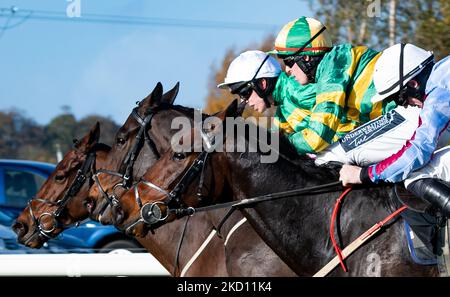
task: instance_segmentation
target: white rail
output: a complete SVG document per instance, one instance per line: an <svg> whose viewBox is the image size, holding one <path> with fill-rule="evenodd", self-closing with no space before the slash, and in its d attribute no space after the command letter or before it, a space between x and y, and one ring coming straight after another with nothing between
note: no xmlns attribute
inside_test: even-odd
<svg viewBox="0 0 450 297"><path fill-rule="evenodd" d="M170 275L168 271L151 255L147 253L131 253L129 254L40 254L0 255L0 276L136 276L140 275L163 276Z"/></svg>

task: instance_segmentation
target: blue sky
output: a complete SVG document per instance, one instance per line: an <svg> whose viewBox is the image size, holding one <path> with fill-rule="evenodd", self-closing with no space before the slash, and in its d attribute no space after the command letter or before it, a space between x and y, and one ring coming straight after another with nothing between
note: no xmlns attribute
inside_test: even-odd
<svg viewBox="0 0 450 297"><path fill-rule="evenodd" d="M181 86L177 104L199 108L203 106L212 65L219 65L227 48L241 49L259 42L269 34L276 34L284 24L302 15L312 15L306 0L267 1L257 0L238 1L187 0L81 0L81 14L102 14L162 18L266 24L268 29L260 30L182 27L176 26L142 26L44 21L29 19L19 26L4 32L0 39L0 110L18 109L43 125L62 112L61 106L68 105L77 118L93 113L111 117L118 123L124 122L134 103L147 95L159 80L167 90L180 80ZM69 3L65 0L1 0L0 7L5 8L16 6L20 9L54 11L64 14ZM0 28L4 26L6 18L0 16Z"/></svg>

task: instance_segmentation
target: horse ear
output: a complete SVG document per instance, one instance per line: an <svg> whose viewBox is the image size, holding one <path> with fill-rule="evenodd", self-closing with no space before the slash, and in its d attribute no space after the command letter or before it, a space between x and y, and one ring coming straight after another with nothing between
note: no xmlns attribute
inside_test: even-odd
<svg viewBox="0 0 450 297"><path fill-rule="evenodd" d="M86 135L80 140L75 144L75 148L84 152L86 152L90 150L94 145L98 143L100 135L100 123L97 121L96 123Z"/></svg>
<svg viewBox="0 0 450 297"><path fill-rule="evenodd" d="M170 90L162 96L161 102L164 102L169 104L172 105L175 100L176 96L177 96L179 91L179 87L180 83L178 81L175 86Z"/></svg>
<svg viewBox="0 0 450 297"><path fill-rule="evenodd" d="M217 117L221 119L223 122L228 117L232 117L234 118L239 115L238 112L238 106L237 99L234 99L227 107L226 109L218 113L216 116Z"/></svg>
<svg viewBox="0 0 450 297"><path fill-rule="evenodd" d="M141 108L144 112L145 111L149 108L159 106L161 102L163 90L163 86L159 81L151 93L145 98L140 102L140 110Z"/></svg>

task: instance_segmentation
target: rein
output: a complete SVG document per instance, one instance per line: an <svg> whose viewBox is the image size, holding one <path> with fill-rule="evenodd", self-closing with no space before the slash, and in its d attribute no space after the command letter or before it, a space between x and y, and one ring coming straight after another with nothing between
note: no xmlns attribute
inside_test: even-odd
<svg viewBox="0 0 450 297"><path fill-rule="evenodd" d="M140 128L136 137L136 141L133 147L125 158L124 163L127 164L123 177L125 182L125 186L128 187L129 185L133 167L136 160L142 147L144 142L147 144L159 160L160 155L156 148L154 141L150 137L147 132L151 127L151 123L153 116L157 113L157 109L151 109L148 115L143 119L140 117L137 111L138 107L134 107L131 114L140 126Z"/></svg>
<svg viewBox="0 0 450 297"><path fill-rule="evenodd" d="M107 203L103 205L99 213L100 218L109 206L113 212L120 206L120 201L119 196L114 192L119 186L126 190L130 189L132 187L133 179L133 169L138 156L145 142L152 151L158 160L160 158L160 154L157 149L156 145L152 138L149 136L148 132L152 127L151 123L154 116L161 110L172 108L176 110L183 111L171 104L163 103L148 110L147 115L143 118L139 115L138 110L140 103L133 109L131 114L136 121L140 126L139 130L136 136L136 141L122 163L126 166L124 170L114 171L113 170L101 169L94 174L93 179L101 194ZM106 191L101 184L99 178L100 173L118 177L122 180L114 186L111 195Z"/></svg>
<svg viewBox="0 0 450 297"><path fill-rule="evenodd" d="M62 198L55 202L53 202L47 199L39 198L34 198L28 201L29 211L35 226L35 231L25 240L25 244L37 235L49 239L53 239L52 232L57 228L62 226L57 219L58 219L65 208L69 200L76 195L84 184L92 175L93 171L92 170L95 165L96 153L98 146L96 145L88 154L80 169L78 170L75 178ZM42 213L38 218L34 214L32 206L32 201L36 201L54 206L58 206L55 211ZM46 228L41 222L44 217L50 217L52 221L52 225L50 228ZM62 228L68 228L73 224L64 226ZM72 225L79 225L79 221Z"/></svg>
<svg viewBox="0 0 450 297"><path fill-rule="evenodd" d="M226 221L236 209L250 207L255 204L267 201L288 198L295 196L309 194L320 194L323 192L316 192L318 191L342 185L340 181L330 183L318 186L314 186L298 189L291 190L268 194L250 198L248 198L238 201L234 201L223 203L197 208L193 208L191 213L188 212L187 215L192 215L197 212L209 211L212 210L231 207L224 217L218 225L217 230L219 236L222 227Z"/></svg>
<svg viewBox="0 0 450 297"><path fill-rule="evenodd" d="M129 189L132 181L132 171L144 143L146 143L158 159L161 157L152 138L148 134L148 130L151 129L151 122L158 109L156 108L150 109L148 114L143 119L138 113L139 105L133 109L131 114L136 121L140 126L139 130L136 136L136 140L133 146L126 156L123 162L126 166L123 173L105 169L100 169L93 175L93 179L101 194L107 202L101 209L99 213L100 218L106 210L108 206L114 211L120 204L118 196L115 192L116 188L121 187L125 189ZM100 173L119 177L122 181L115 185L113 188L112 194L107 193L101 184L99 178Z"/></svg>
<svg viewBox="0 0 450 297"><path fill-rule="evenodd" d="M195 213L194 207L183 207L184 205L181 199L181 195L185 192L190 183L200 174L200 181L197 195L200 196L202 191L204 175L204 170L209 152L203 150L194 161L181 178L176 185L170 192L149 181L141 180L134 185L134 189L135 199L140 209L140 217L139 219L120 229L126 233L128 233L130 229L140 223L144 223L151 225L166 220L170 213L174 213L179 218ZM167 197L162 201L150 202L143 204L138 189L139 184L143 184L165 195ZM170 209L163 218L162 216L162 212L159 205L164 205L168 207L174 202L182 208Z"/></svg>
<svg viewBox="0 0 450 297"><path fill-rule="evenodd" d="M320 270L315 274L314 273L313 277L323 277L330 273L340 263L346 273L347 271L342 261L349 256L371 238L380 231L382 227L395 218L400 214L408 208L404 205L385 218L381 221L375 224L361 235L345 248L341 252L339 249L339 253ZM339 202L337 202L335 208L335 209L339 207ZM342 195L338 200L342 199L344 195Z"/></svg>
<svg viewBox="0 0 450 297"><path fill-rule="evenodd" d="M216 144L214 137L210 138L202 131L200 131L202 137L205 142L207 149L202 151L186 171L174 188L170 192L149 181L141 180L134 185L135 200L140 209L140 215L139 219L120 229L127 233L140 222L151 226L151 225L162 222L168 218L169 214L175 214L177 218L181 218L187 215L191 216L196 212L206 211L223 208L231 207L230 211L226 215L219 225L218 231L235 209L240 208L247 207L252 204L304 194L314 193L321 190L342 185L340 181L322 185L268 194L260 196L244 199L238 202L234 201L196 208L192 207L185 207L183 202L181 196L193 180L200 174L197 196L201 202L202 192L206 162L210 152L214 150ZM138 187L140 183L145 185L167 196L163 201L156 201L143 204L139 194ZM167 206L168 210L163 217L160 205L161 205ZM176 201L178 208L170 208L169 205Z"/></svg>
<svg viewBox="0 0 450 297"><path fill-rule="evenodd" d="M237 208L242 207L248 207L248 205L253 204L259 203L261 202L286 198L303 194L321 194L319 193L314 193L317 191L333 187L342 185L340 181L336 181L338 182L334 182L322 185L303 188L273 193L268 194L245 199L238 201L234 201L196 208L193 208L194 212L200 212L229 207L233 207Z"/></svg>
<svg viewBox="0 0 450 297"><path fill-rule="evenodd" d="M211 148L214 148L214 143L201 131L203 137L207 145L208 150L202 151L182 176L174 188L170 191L163 188L149 181L141 180L134 185L134 194L136 202L140 209L140 218L121 229L127 233L140 222L149 225L153 233L153 227L151 226L166 220L170 214L174 214L178 218L186 216L192 216L197 212L209 211L224 208L230 208L217 226L215 234L220 237L220 230L236 209L250 207L255 204L263 202L309 194L310 195L315 195L329 192L332 187L342 187L341 181L332 182L327 184L279 192L248 198L238 201L234 201L207 206L199 207L185 207L184 203L180 197L186 190L192 181L200 174L199 184L197 196L201 195L201 191L204 181L204 173L207 158ZM163 194L167 198L160 200L143 204L139 194L138 186L141 183ZM189 218L187 218L177 247L173 269L173 274L175 274L179 266L178 261ZM341 252L334 239L334 230L330 229L331 240L337 253L338 261L346 271ZM333 212L332 225L329 227L334 228L334 220L337 214L337 206ZM338 204L351 189L351 188L345 190L338 200ZM169 208L174 200L177 204L178 208ZM160 205L166 206L166 212L164 215ZM382 225L378 224L380 229Z"/></svg>

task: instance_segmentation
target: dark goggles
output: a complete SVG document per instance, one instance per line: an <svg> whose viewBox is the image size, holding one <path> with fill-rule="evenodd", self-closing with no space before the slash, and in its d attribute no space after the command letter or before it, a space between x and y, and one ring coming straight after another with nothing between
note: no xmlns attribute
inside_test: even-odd
<svg viewBox="0 0 450 297"><path fill-rule="evenodd" d="M398 106L399 105L405 106L409 105L409 100L408 100L410 97L422 100L420 92L420 85L415 80L411 80L407 82L407 83L398 94L398 95L394 100Z"/></svg>
<svg viewBox="0 0 450 297"><path fill-rule="evenodd" d="M391 95L384 100L387 102L393 101L399 106L403 106L405 107L409 105L409 100L408 102L409 97L420 99L419 86L417 82L413 80L407 83L407 84L403 86L401 90Z"/></svg>
<svg viewBox="0 0 450 297"><path fill-rule="evenodd" d="M282 59L284 63L287 67L292 68L296 62L300 61L303 57L298 55L298 54L304 51L305 48L315 39L324 31L327 29L324 25L321 29L302 46L294 53L290 55L282 55L278 54L278 58Z"/></svg>
<svg viewBox="0 0 450 297"><path fill-rule="evenodd" d="M239 95L239 96L242 100L247 101L251 95L253 91L253 88L252 83L246 83L245 85L231 92L233 94Z"/></svg>
<svg viewBox="0 0 450 297"><path fill-rule="evenodd" d="M278 55L278 58L282 59L286 67L292 68L296 62L300 61L302 57L303 56L287 55Z"/></svg>

